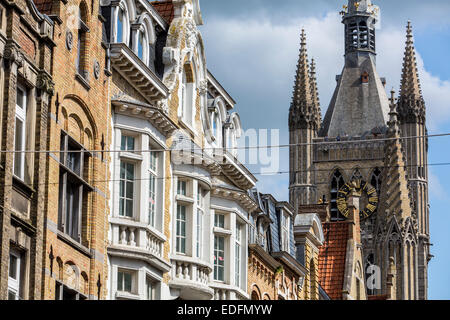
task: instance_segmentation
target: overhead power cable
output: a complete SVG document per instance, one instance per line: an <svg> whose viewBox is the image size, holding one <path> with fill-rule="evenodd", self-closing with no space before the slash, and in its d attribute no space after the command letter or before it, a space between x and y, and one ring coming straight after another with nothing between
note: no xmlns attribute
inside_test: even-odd
<svg viewBox="0 0 450 320"><path fill-rule="evenodd" d="M357 144L370 142L374 143L379 142L397 140L420 139L450 136L450 133L443 133L441 134L415 136L408 136L397 138L382 138L358 140L350 140L346 137L342 137L341 140L337 140L307 143L289 144L258 146L228 147L224 149L228 150L239 150L262 149L283 148L299 146L322 145L330 145L334 144L338 145L349 144ZM123 150L119 149L91 150L84 149L80 150L67 150L68 153L80 153L84 152L91 153L116 153L120 152L141 153L156 152L179 151L195 151L218 150L223 149L218 147L210 147L200 148L192 146L184 148L148 149ZM0 153L60 153L66 151L60 150L0 150Z"/></svg>

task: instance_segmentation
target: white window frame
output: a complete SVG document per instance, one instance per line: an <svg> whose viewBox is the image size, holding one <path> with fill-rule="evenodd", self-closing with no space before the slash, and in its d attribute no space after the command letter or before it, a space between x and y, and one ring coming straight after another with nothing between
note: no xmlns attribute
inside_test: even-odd
<svg viewBox="0 0 450 320"><path fill-rule="evenodd" d="M176 212L176 244L175 249L177 254L179 254L186 255L187 251L187 235L188 209L187 205L183 204L177 203ZM181 208L184 208L184 219L181 218ZM181 231L182 229L182 225L184 225L184 233L183 235ZM184 243L184 251L181 250L182 247L181 244Z"/></svg>
<svg viewBox="0 0 450 320"><path fill-rule="evenodd" d="M221 228L221 229L225 229L226 227L226 218L225 214L221 213L215 213L214 220L214 227ZM216 221L218 217L223 217L223 226L220 226L219 223L216 224L216 222L220 222L222 221Z"/></svg>
<svg viewBox="0 0 450 320"><path fill-rule="evenodd" d="M123 182L124 182L123 197L120 193L120 184L119 187L119 215L120 217L124 217L133 218L135 215L135 208L136 200L135 196L136 192L136 183L135 183L137 168L137 164L133 162L124 160L120 160L119 177L119 184ZM126 171L125 174L125 178L122 178L122 164L128 165L132 165L133 167L133 180L129 180L126 176ZM130 198L132 199L126 197L127 190L126 189L127 182L131 182L133 187L133 198ZM131 212L132 216L129 216L125 213L127 212L126 207L127 200L132 200L131 204L132 208ZM123 209L123 215L120 209L120 202L123 198L124 202Z"/></svg>
<svg viewBox="0 0 450 320"><path fill-rule="evenodd" d="M195 112L194 111L195 106L194 104L195 92L194 83L187 82L186 72L183 70L182 74L181 89L181 110L180 114L182 121L186 124L191 128L193 127L194 117Z"/></svg>
<svg viewBox="0 0 450 320"><path fill-rule="evenodd" d="M214 281L221 282L225 282L225 278L226 258L226 239L224 236L218 235L214 235L214 259L213 263L214 267L213 274ZM217 249L216 247L216 238L217 240L217 244L219 239L223 239L223 249L221 250L219 245ZM219 253L223 253L223 264L221 265L217 262L219 262ZM223 279L219 279L219 270L222 269L223 271L222 276L223 274Z"/></svg>
<svg viewBox="0 0 450 320"><path fill-rule="evenodd" d="M157 281L153 280L151 277L147 276L146 275L145 286L145 299L148 300L155 300L156 298Z"/></svg>
<svg viewBox="0 0 450 320"><path fill-rule="evenodd" d="M126 269L122 268L118 268L117 271L117 283L116 288L117 292L133 294L137 294L137 278L138 274L136 270ZM121 273L131 275L131 290L126 292L125 287L125 279L123 276L122 290L119 290L120 283L119 280L119 273Z"/></svg>
<svg viewBox="0 0 450 320"><path fill-rule="evenodd" d="M159 155L156 151L152 151L148 154L150 155L149 162L149 199L148 203L149 207L148 210L148 222L150 226L155 227L156 225L156 205L158 193L158 169Z"/></svg>
<svg viewBox="0 0 450 320"><path fill-rule="evenodd" d="M19 251L15 250L14 248L10 248L10 256L8 264L8 295L9 297L10 293L14 294L15 298L14 300L19 300L20 298L21 275L22 256ZM11 263L11 257L13 257L16 259L15 274L16 277L14 278L10 276L11 270L10 271Z"/></svg>
<svg viewBox="0 0 450 320"><path fill-rule="evenodd" d="M235 249L235 284L237 287L241 287L241 273L242 248L241 244L242 240L242 224L237 221L236 220Z"/></svg>
<svg viewBox="0 0 450 320"><path fill-rule="evenodd" d="M135 152L138 138L130 134L125 134L123 131L121 134L121 142L120 147L121 151L126 152L133 153ZM128 143L130 138L133 139L133 147L130 151ZM125 143L123 146L122 144L124 138L125 139Z"/></svg>
<svg viewBox="0 0 450 320"><path fill-rule="evenodd" d="M203 189L199 184L197 187L197 203L196 224L196 247L195 249L196 253L196 257L201 259L202 257L202 252L203 248L202 244L203 238L203 232L204 210L204 202Z"/></svg>
<svg viewBox="0 0 450 320"><path fill-rule="evenodd" d="M177 195L183 196L186 197L188 196L188 181L183 179L178 179L177 182Z"/></svg>
<svg viewBox="0 0 450 320"><path fill-rule="evenodd" d="M17 88L16 99L15 118L15 122L14 124L15 128L14 133L14 150L22 152L15 152L13 156L13 171L14 175L23 181L25 177L25 163L26 159L25 155L26 143L26 126L27 102L27 98L28 92L25 87L18 85ZM17 132L17 123L19 120L22 124L21 133L21 147L17 146L16 142ZM19 93L19 89L22 93L22 106L18 105L17 96ZM18 172L16 172L16 160L20 158L20 167L18 168Z"/></svg>

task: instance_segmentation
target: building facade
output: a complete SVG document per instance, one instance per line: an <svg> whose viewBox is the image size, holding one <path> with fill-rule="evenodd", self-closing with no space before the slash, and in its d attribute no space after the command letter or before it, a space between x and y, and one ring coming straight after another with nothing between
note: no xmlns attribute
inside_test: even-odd
<svg viewBox="0 0 450 320"><path fill-rule="evenodd" d="M110 94L112 138L110 147L112 160L110 168L111 181L109 187L111 192L108 245L108 299L247 299L247 229L249 214L257 207L247 192L257 181L236 158L236 139L240 137L241 126L239 115L233 111L235 102L207 68L203 41L197 26L203 24L198 1L124 1L101 1L101 11L105 21L105 31L112 78Z"/></svg>
<svg viewBox="0 0 450 320"><path fill-rule="evenodd" d="M351 211L347 202L351 189L362 192L359 205L361 214L360 222L364 264L363 268L364 280L372 281L375 272L381 278L367 287L369 297L388 296L392 299L427 299L427 266L431 256L429 252L429 218L427 160L428 145L426 136L425 109L417 69L411 27L409 22L400 94L397 101L393 95L389 101L385 88L386 80L378 75L376 68L375 24L377 20L379 9L369 1L350 0L341 13L345 31L345 65L341 74L336 77L337 86L325 116L322 121L315 77L315 63L308 63L305 34L302 32L300 53L289 120L291 150L290 148L290 201L297 212L302 211L302 206L315 204L319 201L327 205L330 216L325 231L347 221ZM391 294L391 284L393 275L395 292Z"/></svg>
<svg viewBox="0 0 450 320"><path fill-rule="evenodd" d="M97 1L72 0L68 1L35 0L37 7L54 21L54 47L51 63L52 75L55 86L54 98L48 110L47 138L48 146L47 164L43 169L46 175L44 232L42 298L59 300L104 299L106 295L106 281L107 277L106 252L107 221L109 210L109 172L110 154L105 152L111 138L109 103L110 74L106 70L106 48L102 35L104 20L99 11L100 7Z"/></svg>
<svg viewBox="0 0 450 320"><path fill-rule="evenodd" d="M47 159L44 151L47 150L47 138L48 112L54 92L54 86L51 73L51 53L54 46L53 38L54 22L39 12L33 2L28 0L13 1L0 1L0 140L2 152L0 156L0 238L1 242L0 253L0 299L42 299L42 271L44 263L42 259L44 219L45 215L45 173L41 170L47 166Z"/></svg>

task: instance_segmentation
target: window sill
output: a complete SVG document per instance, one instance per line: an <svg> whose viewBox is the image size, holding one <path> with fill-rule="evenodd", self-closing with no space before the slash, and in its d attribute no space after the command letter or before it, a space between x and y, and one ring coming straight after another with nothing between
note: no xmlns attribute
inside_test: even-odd
<svg viewBox="0 0 450 320"><path fill-rule="evenodd" d="M57 236L58 238L83 254L91 258L92 258L92 255L90 249L77 242L69 236L59 230L57 232Z"/></svg>
<svg viewBox="0 0 450 320"><path fill-rule="evenodd" d="M120 152L119 155L120 158L124 158L128 160L138 161L142 161L143 160L143 156L140 154L129 152Z"/></svg>
<svg viewBox="0 0 450 320"><path fill-rule="evenodd" d="M119 299L134 300L140 300L140 296L139 295L127 292L117 291L115 297Z"/></svg>
<svg viewBox="0 0 450 320"><path fill-rule="evenodd" d="M213 230L214 233L217 234L221 235L230 236L232 235L232 231L230 230L225 229L218 227L214 227Z"/></svg>
<svg viewBox="0 0 450 320"><path fill-rule="evenodd" d="M91 86L90 88L89 82L88 80L83 77L83 76L78 73L75 74L75 79L79 82L84 86L86 90L90 90Z"/></svg>
<svg viewBox="0 0 450 320"><path fill-rule="evenodd" d="M195 202L193 198L191 197L179 195L176 195L176 200L182 202L193 204Z"/></svg>

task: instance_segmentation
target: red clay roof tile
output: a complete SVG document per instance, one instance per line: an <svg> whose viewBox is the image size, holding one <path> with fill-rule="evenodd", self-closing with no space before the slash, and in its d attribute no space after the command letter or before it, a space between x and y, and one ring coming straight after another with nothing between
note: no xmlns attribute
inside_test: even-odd
<svg viewBox="0 0 450 320"><path fill-rule="evenodd" d="M154 1L150 2L152 6L156 9L163 19L170 25L174 17L174 9L173 5L172 0L165 0L163 1Z"/></svg>
<svg viewBox="0 0 450 320"><path fill-rule="evenodd" d="M342 222L335 222L323 223L323 228L325 241L319 252L319 283L332 300L342 300L342 295L344 279L345 266L347 242L349 237L349 222L346 221Z"/></svg>

